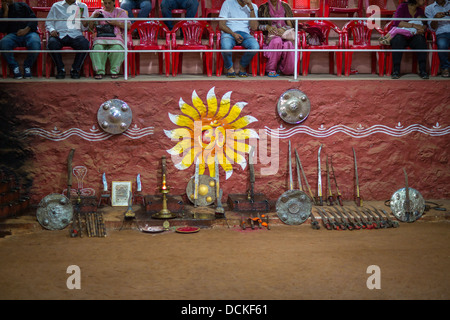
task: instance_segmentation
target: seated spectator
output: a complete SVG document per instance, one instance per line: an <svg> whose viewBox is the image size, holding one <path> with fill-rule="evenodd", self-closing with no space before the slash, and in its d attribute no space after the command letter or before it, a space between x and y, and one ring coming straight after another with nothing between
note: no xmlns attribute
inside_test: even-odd
<svg viewBox="0 0 450 320"><path fill-rule="evenodd" d="M88 26L88 21L78 21L74 17L88 18L88 8L86 4L72 0L63 0L53 4L46 19L62 19L60 20L46 20L46 28L50 35L47 46L49 50L61 50L64 46L68 46L76 50L89 50L89 41L84 37L82 32L87 30ZM78 52L75 56L70 73L72 79L79 79L81 67L88 52ZM65 79L66 73L61 53L50 53L57 69L56 79Z"/></svg>
<svg viewBox="0 0 450 320"><path fill-rule="evenodd" d="M294 22L287 19L282 19L278 20L263 20L259 21L259 30L263 31L265 40L263 45L263 49L285 49L289 50L294 48L295 35ZM263 54L267 59L266 68L266 72L269 77L278 77L278 70L286 75L290 75L294 74L295 56L295 51L289 51L277 52L275 51L268 51ZM269 0L258 8L258 16L268 18L284 18L293 17L292 10L288 3L283 2L280 0ZM292 32L292 38L289 40L287 36L282 35Z"/></svg>
<svg viewBox="0 0 450 320"><path fill-rule="evenodd" d="M431 30L435 31L436 35L437 47L441 50L445 50L449 48L450 44L450 2L447 0L437 0L425 8L425 14L427 18L432 18L441 19L438 21L428 21ZM448 52L439 52L438 54L440 63L441 73L441 77L449 77L449 72L450 64L448 58Z"/></svg>
<svg viewBox="0 0 450 320"><path fill-rule="evenodd" d="M393 27L408 28L413 28L417 29L417 33L411 37L406 37L402 34L398 34L393 37L391 41L391 45L392 49L397 49L402 50L407 47L418 50L423 49L427 49L427 45L425 35L426 28L423 24L415 23L409 23L408 21L412 18L418 18L425 17L424 11L422 7L424 3L424 0L408 0L408 1L400 4L397 9L394 15L395 18L405 18L405 20L395 20L393 23ZM393 64L392 79L396 79L400 78L400 68L403 51L394 51L392 54ZM419 68L419 76L423 79L428 79L429 77L426 71L426 64L427 52L416 52Z"/></svg>
<svg viewBox="0 0 450 320"><path fill-rule="evenodd" d="M199 4L198 0L162 0L161 5L162 16L165 18L172 18L172 10L177 9L182 9L186 10L186 18L193 18L196 16ZM174 26L174 21L164 21L169 30L172 30Z"/></svg>
<svg viewBox="0 0 450 320"><path fill-rule="evenodd" d="M128 12L128 17L133 18L134 16L132 10L135 9L140 9L137 15L137 18L148 18L152 9L152 5L151 0L123 0L120 6L120 7Z"/></svg>
<svg viewBox="0 0 450 320"><path fill-rule="evenodd" d="M93 40L93 50L104 50L104 52L91 52L90 55L94 70L96 74L94 79L102 79L105 74L105 67L108 59L110 63L110 71L112 79L117 79L120 69L125 57L125 52L108 52L111 50L124 50L124 41L123 34L125 25L125 21L114 20L108 21L104 20L102 21L90 21L89 26L91 31L95 32L95 36ZM92 14L90 18L126 18L129 14L123 9L115 7L115 0L103 0L103 8L95 10Z"/></svg>
<svg viewBox="0 0 450 320"><path fill-rule="evenodd" d="M7 35L0 40L0 50L13 50L17 47L25 47L29 50L41 50L41 41L39 36L37 33L37 21L10 21L6 22L0 22L0 33L6 33ZM0 10L0 18L36 18L36 16L27 4L20 2L15 4L13 0L2 0L2 7ZM2 54L13 73L15 79L22 79L22 74L20 71L19 65L15 59L13 53L4 52ZM40 53L33 53L29 52L24 62L24 78L32 78L31 68Z"/></svg>
<svg viewBox="0 0 450 320"><path fill-rule="evenodd" d="M250 32L251 30L256 31L259 25L257 20L219 20L219 27L221 31L221 40L220 38L221 49L230 50L236 45L240 45L247 49L254 50L260 49L258 42ZM220 18L242 18L246 19L251 18L256 18L258 7L249 0L226 0L222 6L219 15ZM243 54L241 58L238 75L241 77L248 77L246 70L256 52L252 51L248 51ZM227 77L233 78L237 76L234 70L232 58L232 52L222 52Z"/></svg>

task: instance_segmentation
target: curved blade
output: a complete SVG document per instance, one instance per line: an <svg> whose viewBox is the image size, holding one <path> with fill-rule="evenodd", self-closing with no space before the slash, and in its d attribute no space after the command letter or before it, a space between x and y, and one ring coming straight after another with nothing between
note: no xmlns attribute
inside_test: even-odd
<svg viewBox="0 0 450 320"><path fill-rule="evenodd" d="M319 148L318 155L318 189L317 191L318 195L318 199L319 205L323 205L322 192L322 186L321 167L321 159L320 157L321 151L323 144L321 144Z"/></svg>

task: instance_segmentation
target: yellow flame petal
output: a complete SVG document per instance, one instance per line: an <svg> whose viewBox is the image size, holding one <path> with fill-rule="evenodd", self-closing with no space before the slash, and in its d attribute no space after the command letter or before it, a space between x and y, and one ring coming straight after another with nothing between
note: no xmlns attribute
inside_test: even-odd
<svg viewBox="0 0 450 320"><path fill-rule="evenodd" d="M220 119L224 118L227 113L229 112L231 103L230 104L231 91L225 93L222 98L220 104L219 110L216 116L216 119Z"/></svg>
<svg viewBox="0 0 450 320"><path fill-rule="evenodd" d="M173 140L176 139L187 137L191 137L192 135L192 133L190 129L182 128L175 128L177 129L169 130L164 130L164 132L166 135L168 137Z"/></svg>
<svg viewBox="0 0 450 320"><path fill-rule="evenodd" d="M231 109L229 113L225 119L223 120L227 123L230 123L236 120L239 116L242 110L246 104L245 102L237 102Z"/></svg>
<svg viewBox="0 0 450 320"><path fill-rule="evenodd" d="M217 104L217 99L214 92L214 87L208 92L207 96L208 112L207 117L209 118L213 118L215 115L216 114L218 105Z"/></svg>
<svg viewBox="0 0 450 320"><path fill-rule="evenodd" d="M192 139L184 139L179 142L172 148L166 151L170 154L173 155L175 155L180 154L189 149L192 148L193 144Z"/></svg>
<svg viewBox="0 0 450 320"><path fill-rule="evenodd" d="M233 129L239 129L243 128L249 124L254 122L258 121L255 117L249 115L242 117L229 125Z"/></svg>
<svg viewBox="0 0 450 320"><path fill-rule="evenodd" d="M170 113L169 112L169 117L173 124L183 127L187 127L192 128L194 127L194 123L193 120L186 116L182 115L174 115Z"/></svg>
<svg viewBox="0 0 450 320"><path fill-rule="evenodd" d="M179 104L180 110L186 115L190 117L195 121L200 119L200 115L198 111L194 108L186 103L181 99L180 98Z"/></svg>
<svg viewBox="0 0 450 320"><path fill-rule="evenodd" d="M206 114L206 107L201 99L200 99L195 90L194 90L192 94L192 99L193 105L198 111L201 117L204 117Z"/></svg>

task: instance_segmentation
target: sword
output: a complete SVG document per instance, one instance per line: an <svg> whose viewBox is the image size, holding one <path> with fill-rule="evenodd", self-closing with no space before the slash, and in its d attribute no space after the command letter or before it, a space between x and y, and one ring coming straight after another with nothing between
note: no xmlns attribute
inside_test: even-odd
<svg viewBox="0 0 450 320"><path fill-rule="evenodd" d="M75 150L76 149L71 149L69 153L67 161L68 167L68 180L67 185L68 183L67 190L67 197L69 200L70 202L71 195L72 177L72 162Z"/></svg>
<svg viewBox="0 0 450 320"><path fill-rule="evenodd" d="M322 220L322 223L327 230L332 230L331 224L330 223L327 217L324 216L321 212L319 208L316 208Z"/></svg>
<svg viewBox="0 0 450 320"><path fill-rule="evenodd" d="M250 183L250 194L249 194L251 202L253 203L254 201L254 192L255 176L253 162L254 151L254 147L252 146L250 147L249 158L249 165Z"/></svg>
<svg viewBox="0 0 450 320"><path fill-rule="evenodd" d="M288 161L289 167L289 190L293 190L293 180L292 171L291 154L291 143L289 139L289 145L288 149L289 157Z"/></svg>
<svg viewBox="0 0 450 320"><path fill-rule="evenodd" d="M356 205L358 206L362 206L362 200L360 196L359 183L358 173L357 166L356 154L354 149L352 146L354 157L355 170L356 186Z"/></svg>
<svg viewBox="0 0 450 320"><path fill-rule="evenodd" d="M335 181L336 189L337 192L336 199L339 203L343 207L342 196L338 188L337 180L336 179L334 169L332 163L332 157L330 157L330 164L333 177L334 181Z"/></svg>
<svg viewBox="0 0 450 320"><path fill-rule="evenodd" d="M296 149L295 148L296 161L297 163L300 167L306 185L312 201L315 202L315 198L314 197L311 189L309 185L304 171L300 160Z"/></svg>
<svg viewBox="0 0 450 320"><path fill-rule="evenodd" d="M411 204L409 194L409 192L408 177L405 169L403 167L403 171L405 176L405 198L404 207L406 220L407 222L411 222L411 216L412 212L411 211Z"/></svg>
<svg viewBox="0 0 450 320"><path fill-rule="evenodd" d="M328 196L327 198L330 206L332 206L334 204L333 197L334 199L331 189L330 176L329 172L328 157L327 155L326 157L326 162L327 178L327 182Z"/></svg>
<svg viewBox="0 0 450 320"><path fill-rule="evenodd" d="M321 164L320 155L322 147L322 143L320 147L319 146L318 157L318 182L317 199L317 203L319 206L323 206L322 189L321 169Z"/></svg>
<svg viewBox="0 0 450 320"><path fill-rule="evenodd" d="M199 176L199 160L197 157L195 166L194 183L194 207L197 207L198 205L197 201L198 202Z"/></svg>

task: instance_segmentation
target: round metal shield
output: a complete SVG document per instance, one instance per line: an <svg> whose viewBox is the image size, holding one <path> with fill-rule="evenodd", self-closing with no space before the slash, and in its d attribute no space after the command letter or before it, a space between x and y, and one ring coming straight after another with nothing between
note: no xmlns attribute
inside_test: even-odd
<svg viewBox="0 0 450 320"><path fill-rule="evenodd" d="M391 196L390 203L391 210L395 217L399 220L403 222L413 222L421 217L425 209L425 201L420 192L413 188L408 188L409 192L410 206L410 214L406 214L406 187L398 190Z"/></svg>
<svg viewBox="0 0 450 320"><path fill-rule="evenodd" d="M286 122L292 124L297 124L302 122L308 117L310 110L310 102L307 96L301 91L297 89L289 89L281 95L278 101L277 108L278 113L281 118Z"/></svg>
<svg viewBox="0 0 450 320"><path fill-rule="evenodd" d="M207 175L199 175L198 189L198 193L197 206L207 206L212 204L216 201L216 196L215 179ZM195 186L195 177L192 177L188 183L186 188L186 192L187 196L191 202L195 204L194 198Z"/></svg>
<svg viewBox="0 0 450 320"><path fill-rule="evenodd" d="M72 204L69 199L65 196L61 194L54 193L48 195L41 200L38 206L36 215L37 219L41 226L49 230L58 230L63 229L72 221L73 215L73 208Z"/></svg>
<svg viewBox="0 0 450 320"><path fill-rule="evenodd" d="M132 121L132 113L131 109L128 104L121 100L117 99L112 99L103 103L100 107L97 114L97 119L100 126L103 130L109 133L114 134L118 134L123 132L127 130L130 125Z"/></svg>
<svg viewBox="0 0 450 320"><path fill-rule="evenodd" d="M298 190L288 190L281 195L278 199L276 205L276 210L279 218L285 223L291 225L297 225L301 224L306 221L309 217L311 213L312 207L312 203L310 199L307 194L302 191Z"/></svg>

